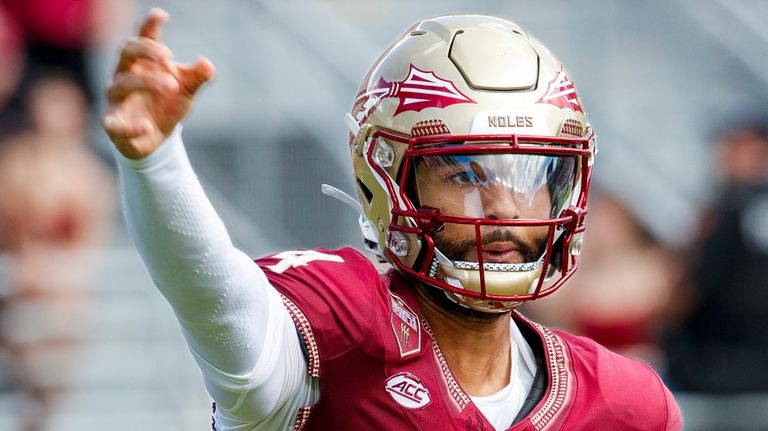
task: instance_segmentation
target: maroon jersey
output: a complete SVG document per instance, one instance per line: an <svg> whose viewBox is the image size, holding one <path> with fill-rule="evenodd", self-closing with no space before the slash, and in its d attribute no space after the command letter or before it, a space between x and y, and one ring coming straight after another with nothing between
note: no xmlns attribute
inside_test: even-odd
<svg viewBox="0 0 768 431"><path fill-rule="evenodd" d="M453 376L419 309L414 293L405 280L394 271L381 275L366 258L350 247L335 251L321 249L281 253L257 261L274 287L281 293L305 344L310 374L320 380L320 399L315 405L299 412L294 430L364 430L369 429L490 431L494 430ZM515 424L510 424L509 430L679 430L681 426L680 412L672 396L656 374L645 364L609 351L589 339L546 329L513 311L513 317L539 359L538 393L530 396Z"/></svg>

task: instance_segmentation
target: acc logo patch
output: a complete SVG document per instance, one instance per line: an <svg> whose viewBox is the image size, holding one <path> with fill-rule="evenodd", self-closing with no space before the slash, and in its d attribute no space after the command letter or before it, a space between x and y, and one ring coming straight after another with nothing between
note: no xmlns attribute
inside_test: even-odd
<svg viewBox="0 0 768 431"><path fill-rule="evenodd" d="M386 382L386 390L392 399L402 406L411 409L418 409L427 406L431 401L428 389L424 385L418 377L408 372L402 372L388 378Z"/></svg>

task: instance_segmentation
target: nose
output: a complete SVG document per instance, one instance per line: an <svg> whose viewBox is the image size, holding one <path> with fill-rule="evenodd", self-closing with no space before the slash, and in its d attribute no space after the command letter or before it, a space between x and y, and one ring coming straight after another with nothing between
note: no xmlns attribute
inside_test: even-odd
<svg viewBox="0 0 768 431"><path fill-rule="evenodd" d="M509 189L498 184L494 184L487 188L483 188L481 195L483 207L484 217L488 219L496 220L501 219L516 219L520 218L520 208L517 195Z"/></svg>

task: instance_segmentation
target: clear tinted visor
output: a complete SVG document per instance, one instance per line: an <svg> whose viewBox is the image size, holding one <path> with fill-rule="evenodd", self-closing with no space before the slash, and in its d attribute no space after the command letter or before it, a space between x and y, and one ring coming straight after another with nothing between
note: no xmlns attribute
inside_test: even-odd
<svg viewBox="0 0 768 431"><path fill-rule="evenodd" d="M572 156L560 156L521 154L486 154L468 155L455 155L425 156L415 160L415 174L417 198L420 205L437 208L446 216L496 220L511 219L547 219L557 217L570 202L578 177L576 158Z"/></svg>

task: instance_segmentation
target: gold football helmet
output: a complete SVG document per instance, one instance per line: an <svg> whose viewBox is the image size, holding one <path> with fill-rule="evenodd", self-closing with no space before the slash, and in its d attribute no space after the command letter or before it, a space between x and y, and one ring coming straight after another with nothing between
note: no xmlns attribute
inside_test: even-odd
<svg viewBox="0 0 768 431"><path fill-rule="evenodd" d="M552 293L576 270L583 232L591 168L597 148L576 88L560 61L545 47L511 21L483 15L453 15L420 21L384 52L369 71L346 118L359 200L362 207L361 224L367 248L382 257L404 274L445 291L455 301L473 309L488 312L505 312L521 302Z"/></svg>

